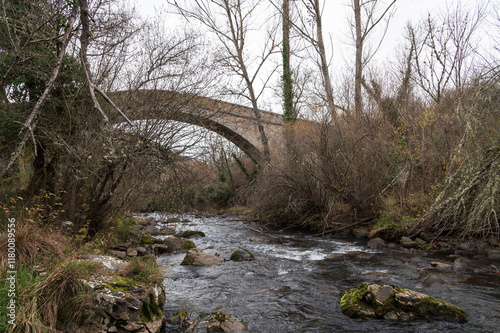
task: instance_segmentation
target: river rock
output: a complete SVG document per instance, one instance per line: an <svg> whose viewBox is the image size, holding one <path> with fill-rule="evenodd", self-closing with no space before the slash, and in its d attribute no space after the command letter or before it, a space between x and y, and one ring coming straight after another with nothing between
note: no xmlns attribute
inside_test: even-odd
<svg viewBox="0 0 500 333"><path fill-rule="evenodd" d="M500 249L496 248L498 249L492 249L488 250L488 258L492 260L499 261L500 261Z"/></svg>
<svg viewBox="0 0 500 333"><path fill-rule="evenodd" d="M367 229L362 227L357 227L352 230L353 235L358 239L367 237L367 236L369 233Z"/></svg>
<svg viewBox="0 0 500 333"><path fill-rule="evenodd" d="M238 332L246 330L246 328L244 324L237 320L232 318L229 314L219 311L215 311L210 314L209 321L207 325L207 332L221 332L229 333Z"/></svg>
<svg viewBox="0 0 500 333"><path fill-rule="evenodd" d="M130 220L132 220L133 223L138 225L145 226L152 224L156 221L155 220L151 218L132 217L131 217Z"/></svg>
<svg viewBox="0 0 500 333"><path fill-rule="evenodd" d="M452 269L453 267L453 265L445 263L439 262L430 262L431 266L436 268L443 269Z"/></svg>
<svg viewBox="0 0 500 333"><path fill-rule="evenodd" d="M175 234L175 229L173 228L166 227L162 227L160 228L156 228L150 232L152 236L167 235L171 235Z"/></svg>
<svg viewBox="0 0 500 333"><path fill-rule="evenodd" d="M431 234L424 231L422 231L419 236L421 236L419 237L425 241L425 242L430 243L433 241L433 236Z"/></svg>
<svg viewBox="0 0 500 333"><path fill-rule="evenodd" d="M168 248L170 253L171 252L176 251L180 251L184 250L183 245L185 241L177 237L173 236L172 236L163 240L163 244L165 244Z"/></svg>
<svg viewBox="0 0 500 333"><path fill-rule="evenodd" d="M477 244L477 250L479 254L483 254L487 252L490 247L489 243L483 241Z"/></svg>
<svg viewBox="0 0 500 333"><path fill-rule="evenodd" d="M343 253L332 253L326 257L325 260L335 261L339 261L344 259L347 256Z"/></svg>
<svg viewBox="0 0 500 333"><path fill-rule="evenodd" d="M264 242L264 239L257 237L253 236L252 238L251 236L249 240L253 242Z"/></svg>
<svg viewBox="0 0 500 333"><path fill-rule="evenodd" d="M447 284L443 279L438 276L434 274L429 274L424 280L422 284L423 286L428 287L433 287L441 285L445 285Z"/></svg>
<svg viewBox="0 0 500 333"><path fill-rule="evenodd" d="M188 250L194 248L196 248L196 244L193 241L187 240L185 241L184 241L182 245L183 249Z"/></svg>
<svg viewBox="0 0 500 333"><path fill-rule="evenodd" d="M143 245L150 245L163 243L163 240L159 238L152 237L147 235L142 235L140 239L140 243Z"/></svg>
<svg viewBox="0 0 500 333"><path fill-rule="evenodd" d="M363 319L374 318L404 321L419 319L426 319L441 320L462 323L467 321L465 312L460 308L443 300L437 299L422 293L393 286L374 284L362 284L356 289L352 289L345 294L341 299L341 309L344 314L352 318Z"/></svg>
<svg viewBox="0 0 500 333"><path fill-rule="evenodd" d="M124 259L128 256L127 255L125 251L112 250L111 249L110 254L119 259Z"/></svg>
<svg viewBox="0 0 500 333"><path fill-rule="evenodd" d="M421 247L427 244L428 243L424 240L418 237L416 239L415 237L415 242L417 242L417 244Z"/></svg>
<svg viewBox="0 0 500 333"><path fill-rule="evenodd" d="M93 317L84 322L83 326L75 327L71 323L68 331L76 333L95 333L118 332L124 333L131 332L137 333L142 332L148 332L155 333L159 332L162 325L163 311L165 300L165 292L162 284L155 284L149 285L143 282L133 281L123 277L114 275L118 266L122 268L128 264L111 257L99 256L90 260L102 260L103 266L108 267L110 262L114 263L111 269L106 269L103 275L93 276L88 279L81 280L82 284L89 288L93 289Z"/></svg>
<svg viewBox="0 0 500 333"><path fill-rule="evenodd" d="M239 248L241 249L239 249L235 250L232 254L231 253L230 260L235 261L247 261L254 260L255 258L254 254L248 250Z"/></svg>
<svg viewBox="0 0 500 333"><path fill-rule="evenodd" d="M221 258L219 256L208 254L199 249L194 249L190 249L185 256L184 260L182 261L181 265L206 266L215 264L225 261Z"/></svg>
<svg viewBox="0 0 500 333"><path fill-rule="evenodd" d="M182 233L182 237L186 238L195 237L193 236L205 237L205 233L201 231L191 230L187 230L183 232Z"/></svg>
<svg viewBox="0 0 500 333"><path fill-rule="evenodd" d="M499 243L499 239L495 237L494 238L493 236L488 239L489 244L494 247L498 247L500 245Z"/></svg>
<svg viewBox="0 0 500 333"><path fill-rule="evenodd" d="M456 270L464 270L470 266L470 260L466 258L462 257L457 257L459 258L456 258L453 264L453 269Z"/></svg>
<svg viewBox="0 0 500 333"><path fill-rule="evenodd" d="M419 248L419 244L415 241L408 237L405 237L405 236L401 238L400 243L404 248Z"/></svg>
<svg viewBox="0 0 500 333"><path fill-rule="evenodd" d="M171 217L169 218L164 222L169 223L179 223L181 220L177 217Z"/></svg>
<svg viewBox="0 0 500 333"><path fill-rule="evenodd" d="M164 244L154 244L153 246L152 244L152 249L155 255L159 255L164 254L169 252L168 246Z"/></svg>
<svg viewBox="0 0 500 333"><path fill-rule="evenodd" d="M110 256L94 255L85 255L81 257L84 258L82 259L100 263L105 269L111 272L116 272L123 269L127 266L127 262L124 261Z"/></svg>
<svg viewBox="0 0 500 333"><path fill-rule="evenodd" d="M127 256L132 257L134 257L138 255L138 251L133 248L128 248L126 254L127 252Z"/></svg>
<svg viewBox="0 0 500 333"><path fill-rule="evenodd" d="M143 256L147 254L148 252L148 251L145 247L139 246L140 247L135 247L135 249L137 252L139 256Z"/></svg>
<svg viewBox="0 0 500 333"><path fill-rule="evenodd" d="M386 247L385 241L383 239L376 237L378 238L374 238L368 241L367 246L372 249L382 249Z"/></svg>

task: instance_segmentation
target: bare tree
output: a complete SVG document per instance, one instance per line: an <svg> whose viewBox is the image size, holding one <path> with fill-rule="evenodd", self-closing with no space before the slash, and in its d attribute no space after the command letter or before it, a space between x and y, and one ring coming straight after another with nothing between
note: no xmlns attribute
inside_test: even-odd
<svg viewBox="0 0 500 333"><path fill-rule="evenodd" d="M368 53L366 47L369 35L387 17L384 35L388 27L388 20L391 14L391 9L397 0L392 1L381 10L379 8L382 1L378 0L353 0L352 5L354 13L354 26L355 52L355 68L354 101L356 114L360 115L363 111L362 88L364 80L363 75L363 70L376 52L378 48ZM379 46L382 41L383 37L379 42Z"/></svg>
<svg viewBox="0 0 500 333"><path fill-rule="evenodd" d="M464 7L460 6L435 18L430 15L416 27L410 25L407 29L407 36L411 48L415 50L412 61L414 75L413 80L432 101L439 104L445 91L450 88L461 90L466 82L470 77L475 53L477 49L477 43L474 39L485 13L485 5L479 5L475 11L466 11Z"/></svg>
<svg viewBox="0 0 500 333"><path fill-rule="evenodd" d="M291 68L290 64L291 60L290 43L290 29L291 25L290 20L290 0L283 0L282 13L283 39L282 46L283 70L282 78L283 92L283 120L287 123L292 123L296 120L297 115L294 109L293 96L293 82Z"/></svg>
<svg viewBox="0 0 500 333"><path fill-rule="evenodd" d="M180 6L177 2L169 2L187 19L193 19L202 24L215 34L223 50L219 60L220 63L243 81L244 89L232 91L236 95L246 98L252 106L264 151L264 160L268 161L270 156L268 140L262 124L259 108L259 100L267 83L271 79L271 74L265 74L264 87L258 92L256 86L256 80L262 75L262 71L272 55L277 52L278 46L276 39L276 26L272 27L268 34L260 56L256 59L250 59L248 53L246 37L259 10L264 4L263 0L251 1L240 0L236 1L224 0L193 0L191 5ZM256 66L250 66L251 60Z"/></svg>
<svg viewBox="0 0 500 333"><path fill-rule="evenodd" d="M295 15L291 16L289 23L293 29L308 46L304 47L308 49L312 47L313 52L309 54L310 58L315 62L320 71L322 80L323 92L322 97L327 107L330 116L335 116L337 107L335 104L329 66L329 62L326 51L323 34L323 26L322 17L324 4L317 0L303 0L299 1L294 1L294 11ZM280 8L275 3L275 8Z"/></svg>

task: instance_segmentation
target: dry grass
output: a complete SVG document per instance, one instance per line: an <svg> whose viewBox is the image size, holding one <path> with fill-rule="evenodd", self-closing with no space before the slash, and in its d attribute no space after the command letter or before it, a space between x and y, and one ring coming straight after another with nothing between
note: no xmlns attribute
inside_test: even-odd
<svg viewBox="0 0 500 333"><path fill-rule="evenodd" d="M91 290L86 287L78 280L87 276L92 272L96 272L99 268L98 263L86 262L77 262L67 258L55 266L45 276L37 276L28 266L20 267L17 274L18 294L16 295L18 307L15 326L10 327L10 332L40 333L49 331L58 333L58 328L64 327L66 323L79 323L92 316L92 297Z"/></svg>
<svg viewBox="0 0 500 333"><path fill-rule="evenodd" d="M21 221L17 223L15 236L16 244L16 263L19 265L25 264L30 265L34 264L38 256L43 253L46 254L61 255L64 249L68 245L68 241L66 237L58 232L54 232L50 227L40 227L39 225L31 223L24 223ZM8 238L6 233L0 235L0 249L1 253L7 253ZM0 271L5 271L7 267L7 257L3 255L0 259Z"/></svg>

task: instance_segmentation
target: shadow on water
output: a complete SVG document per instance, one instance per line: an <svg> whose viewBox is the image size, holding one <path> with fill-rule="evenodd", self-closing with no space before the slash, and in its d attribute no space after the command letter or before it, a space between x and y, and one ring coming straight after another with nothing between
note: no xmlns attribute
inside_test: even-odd
<svg viewBox="0 0 500 333"><path fill-rule="evenodd" d="M180 266L184 253L159 257L158 262L166 267L165 285L167 296L164 315L169 316L185 309L193 320L198 314L207 315L217 307L247 324L248 332L399 332L499 332L500 322L500 276L457 271L433 269L429 263L437 259L426 253L414 254L397 251L374 251L355 241L320 238L298 233L272 233L264 235L247 228L238 220L218 217L210 218L187 217L191 222L175 225L178 230L202 230L207 237L194 239L197 247L208 253L219 253L222 258L228 259L233 251L240 247L248 249L255 254L257 260L245 262L234 262L230 261L207 267ZM468 314L468 323L462 324L434 321L420 321L404 323L381 320L354 320L343 315L340 310L340 298L347 289L356 287L362 282L373 282L396 285L416 290L448 301L463 308ZM431 273L440 276L448 284L427 288L421 282ZM194 332L206 332L206 322L202 322ZM166 327L166 332L179 332L178 327ZM167 219L159 214L148 214L158 220ZM438 260L453 263L453 259L445 257ZM251 237L259 237L261 241L250 241Z"/></svg>

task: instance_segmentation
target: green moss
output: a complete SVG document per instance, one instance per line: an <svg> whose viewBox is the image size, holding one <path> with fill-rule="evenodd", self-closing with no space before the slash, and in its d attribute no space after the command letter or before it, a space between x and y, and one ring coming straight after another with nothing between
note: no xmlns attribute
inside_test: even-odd
<svg viewBox="0 0 500 333"><path fill-rule="evenodd" d="M211 315L210 320L214 320L220 322L218 323L222 323L228 320L232 319L232 318L229 314L219 311L214 311L216 312L212 312Z"/></svg>
<svg viewBox="0 0 500 333"><path fill-rule="evenodd" d="M195 242L187 240L189 241L185 241L182 246L184 249L188 250L192 248L196 248Z"/></svg>
<svg viewBox="0 0 500 333"><path fill-rule="evenodd" d="M181 265L189 265L193 264L194 261L197 254L195 254L191 251L189 251L186 255L181 263Z"/></svg>
<svg viewBox="0 0 500 333"><path fill-rule="evenodd" d="M153 294L149 294L149 302L141 300L143 304L140 311L140 317L143 323L147 323L162 318L163 312L164 302L160 299L157 303Z"/></svg>
<svg viewBox="0 0 500 333"><path fill-rule="evenodd" d="M152 237L148 236L142 236L140 240L141 244L146 244L150 245L154 244L154 239Z"/></svg>
<svg viewBox="0 0 500 333"><path fill-rule="evenodd" d="M420 247L423 249L427 249L432 247L432 244L425 244Z"/></svg>
<svg viewBox="0 0 500 333"><path fill-rule="evenodd" d="M95 287L94 289L100 289L104 288L104 287L109 289L113 292L121 292L130 290L133 287L139 284L139 282L120 276L116 276L111 279L109 283Z"/></svg>
<svg viewBox="0 0 500 333"><path fill-rule="evenodd" d="M230 259L230 260L237 261L239 260L239 255L238 250L236 250L231 254Z"/></svg>
<svg viewBox="0 0 500 333"><path fill-rule="evenodd" d="M346 315L352 318L360 318L359 313L366 311L373 312L370 306L363 300L366 300L366 295L370 293L367 288L368 288L368 284L361 284L358 288L354 289L350 289L347 293L342 296L340 304L342 312Z"/></svg>
<svg viewBox="0 0 500 333"><path fill-rule="evenodd" d="M447 320L456 322L463 323L467 322L466 314L464 310L458 307L448 303L444 300L428 296L416 304L416 306L419 315L423 316L427 315L434 316L439 316Z"/></svg>
<svg viewBox="0 0 500 333"><path fill-rule="evenodd" d="M190 237L198 235L202 237L205 237L205 233L201 231L187 230L182 233L182 237L186 238L190 238Z"/></svg>
<svg viewBox="0 0 500 333"><path fill-rule="evenodd" d="M246 249L238 249L233 252L230 257L230 260L234 261L238 261L240 260L240 256L238 252L239 250L243 250L244 251L249 255L251 259L253 259L255 258L254 254L250 251Z"/></svg>
<svg viewBox="0 0 500 333"><path fill-rule="evenodd" d="M180 310L175 316L176 317L181 317L183 318L188 317L188 312L184 310Z"/></svg>

